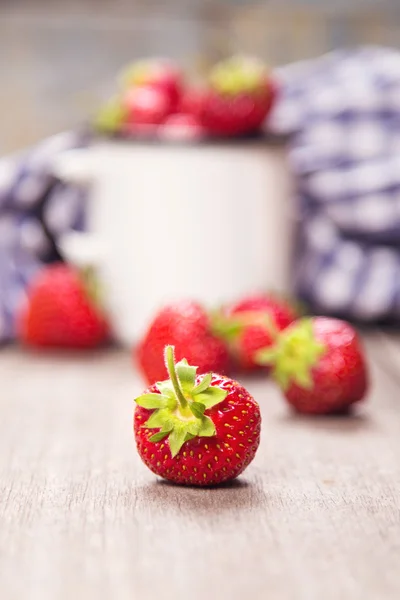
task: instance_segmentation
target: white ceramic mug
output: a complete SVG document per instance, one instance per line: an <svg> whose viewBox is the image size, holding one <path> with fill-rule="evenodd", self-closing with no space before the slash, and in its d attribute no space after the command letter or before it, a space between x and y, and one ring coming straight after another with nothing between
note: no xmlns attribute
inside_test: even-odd
<svg viewBox="0 0 400 600"><path fill-rule="evenodd" d="M123 141L97 142L88 148L65 152L56 158L53 171L60 179L80 184L90 183L88 214L88 229L96 248L99 272L107 291L106 296L117 339L125 345L131 345L139 339L154 313L166 302L191 297L211 307L251 292L272 289L281 292L288 291L290 246L292 221L288 207L291 183L283 148L258 142L223 144L178 145L134 144ZM63 240L64 249L81 251L72 239Z"/></svg>

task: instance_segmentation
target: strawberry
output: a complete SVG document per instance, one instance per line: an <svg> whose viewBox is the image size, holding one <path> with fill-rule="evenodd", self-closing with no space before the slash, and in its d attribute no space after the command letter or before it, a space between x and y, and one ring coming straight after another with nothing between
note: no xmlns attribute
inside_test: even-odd
<svg viewBox="0 0 400 600"><path fill-rule="evenodd" d="M190 115L198 119L203 105L206 90L201 87L197 86L189 85L182 91L178 112Z"/></svg>
<svg viewBox="0 0 400 600"><path fill-rule="evenodd" d="M342 412L365 397L368 387L368 371L362 347L356 332L349 323L336 319L324 317L299 319L278 336L274 346L258 352L257 357L261 364L272 365L273 375L280 386L289 404L299 412L307 414L325 414Z"/></svg>
<svg viewBox="0 0 400 600"><path fill-rule="evenodd" d="M166 378L167 372L163 356L163 349L168 344L174 344L178 360L186 357L192 364L197 364L199 374L211 371L226 373L229 365L228 351L224 342L211 334L209 317L199 304L188 301L182 301L164 307L155 317L139 345L137 354L140 367L147 381L151 384Z"/></svg>
<svg viewBox="0 0 400 600"><path fill-rule="evenodd" d="M185 359L175 364L173 346L166 346L165 351L165 360L170 380L156 383L137 398L134 419L134 430L138 452L143 461L156 475L179 484L202 486L218 484L235 478L243 472L253 459L259 445L261 420L259 406L245 388L235 381L214 373L197 376L197 367L189 365Z"/></svg>
<svg viewBox="0 0 400 600"><path fill-rule="evenodd" d="M236 368L241 371L264 370L268 367L261 367L256 360L256 354L260 349L269 347L274 341L275 335L284 329L297 318L296 309L286 300L270 294L259 294L247 297L215 314L213 323L215 334L225 339L229 346L230 352Z"/></svg>
<svg viewBox="0 0 400 600"><path fill-rule="evenodd" d="M234 136L255 133L260 129L271 108L275 95L275 91L267 71L261 63L240 57L234 57L215 66L211 73L209 87L203 95L199 110L199 117L202 124L210 134L218 136Z"/></svg>
<svg viewBox="0 0 400 600"><path fill-rule="evenodd" d="M182 86L182 74L178 67L168 60L159 59L161 60L145 60L134 63L124 70L121 77L121 82L124 89L138 88L144 86L155 89L163 94L166 98L170 113L176 110L180 101Z"/></svg>
<svg viewBox="0 0 400 600"><path fill-rule="evenodd" d="M132 88L127 91L124 96L122 102L126 115L125 122L127 126L132 125L137 125L156 126L162 123L171 113L171 108L168 96L163 90L149 86L141 86L143 87Z"/></svg>
<svg viewBox="0 0 400 600"><path fill-rule="evenodd" d="M41 270L28 289L27 302L22 311L19 318L19 337L22 342L30 346L80 348L90 348L98 346L108 338L109 330L105 317L97 302L97 290L92 271L88 268L83 275L76 269L63 264L54 264Z"/></svg>

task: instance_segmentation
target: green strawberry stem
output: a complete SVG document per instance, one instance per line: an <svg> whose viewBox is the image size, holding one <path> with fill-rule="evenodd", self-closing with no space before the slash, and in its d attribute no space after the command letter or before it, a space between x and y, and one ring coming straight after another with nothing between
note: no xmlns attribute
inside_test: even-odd
<svg viewBox="0 0 400 600"><path fill-rule="evenodd" d="M169 376L173 386L176 396L181 407L183 409L187 408L188 404L181 387L177 374L175 364L174 347L170 345L165 347L164 354L165 362Z"/></svg>
<svg viewBox="0 0 400 600"><path fill-rule="evenodd" d="M156 384L157 392L147 392L134 400L139 406L152 411L143 428L158 430L148 437L148 442L157 443L167 437L172 457L176 456L185 442L196 437L211 437L217 434L214 423L210 417L205 415L205 411L222 402L226 397L228 392L220 387L212 385L212 373L207 373L196 385L196 375L197 367L189 365L185 358L175 364L174 346L165 346L164 357L170 379Z"/></svg>

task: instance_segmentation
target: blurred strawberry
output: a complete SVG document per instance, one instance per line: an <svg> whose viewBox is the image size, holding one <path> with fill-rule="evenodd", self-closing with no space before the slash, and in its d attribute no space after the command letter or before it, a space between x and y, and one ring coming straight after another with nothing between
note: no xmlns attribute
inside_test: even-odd
<svg viewBox="0 0 400 600"><path fill-rule="evenodd" d="M237 315L245 313L258 313L256 312L266 313L273 318L275 327L282 331L285 328L298 317L297 310L294 303L292 303L287 299L275 294L255 294L242 299L228 308L229 315Z"/></svg>
<svg viewBox="0 0 400 600"><path fill-rule="evenodd" d="M174 345L177 360L185 358L192 364L198 367L199 374L211 371L224 375L228 370L229 362L228 351L224 342L213 335L211 331L209 318L207 314L199 304L189 301L181 301L167 306L160 310L154 318L138 348L137 357L142 371L149 384L164 380L168 376L163 356L164 347L169 344Z"/></svg>
<svg viewBox="0 0 400 600"><path fill-rule="evenodd" d="M54 264L43 269L33 281L28 290L27 297L27 303L20 314L18 326L19 337L22 342L31 346L77 348L90 348L95 347L106 341L109 335L109 328L103 311L99 302L97 284L92 270L80 271L64 264Z"/></svg>
<svg viewBox="0 0 400 600"><path fill-rule="evenodd" d="M126 68L121 76L121 81L124 88L128 89L146 86L158 90L164 94L168 102L169 112L173 112L177 109L180 99L182 84L182 74L179 68L170 61L164 59L145 60L136 62Z"/></svg>
<svg viewBox="0 0 400 600"><path fill-rule="evenodd" d="M233 362L237 369L244 371L265 369L269 367L261 367L256 360L256 354L260 349L269 347L274 343L276 335L290 325L298 316L295 307L286 300L270 294L260 294L247 297L215 314L213 318L213 331L228 344Z"/></svg>
<svg viewBox="0 0 400 600"><path fill-rule="evenodd" d="M171 113L171 108L167 93L161 89L146 85L141 87L134 87L128 90L123 97L123 104L126 116L126 123L129 125L139 126L144 125L148 126L161 124Z"/></svg>
<svg viewBox="0 0 400 600"><path fill-rule="evenodd" d="M256 60L242 57L235 57L217 64L211 72L209 89L202 95L199 110L199 117L206 130L214 135L223 136L233 136L253 133L258 131L261 127L272 106L275 95L275 90L268 72L264 65Z"/></svg>
<svg viewBox="0 0 400 600"><path fill-rule="evenodd" d="M188 85L182 92L179 107L179 112L191 115L198 119L201 113L202 108L204 101L206 90L198 86L194 86Z"/></svg>
<svg viewBox="0 0 400 600"><path fill-rule="evenodd" d="M364 350L358 334L350 324L341 320L325 317L301 318L293 323L282 333L278 335L273 346L260 350L257 354L257 360L271 367L273 376L280 387L287 402L298 412L310 415L317 415L341 413L347 411L352 405L365 399L369 386L369 370Z"/></svg>

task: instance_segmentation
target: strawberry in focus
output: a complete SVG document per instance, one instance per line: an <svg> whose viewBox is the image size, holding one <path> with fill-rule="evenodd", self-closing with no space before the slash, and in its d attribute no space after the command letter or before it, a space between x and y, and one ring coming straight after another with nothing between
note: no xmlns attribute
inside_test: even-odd
<svg viewBox="0 0 400 600"><path fill-rule="evenodd" d="M80 271L64 264L54 264L41 270L28 289L27 302L19 316L18 329L19 339L24 343L31 346L74 348L93 348L108 340L109 334L109 329L107 321L98 301L98 289L92 270Z"/></svg>
<svg viewBox="0 0 400 600"><path fill-rule="evenodd" d="M201 376L197 375L197 367L191 365L184 359L175 364L173 347L168 345L165 349L165 360L170 380L160 382L152 386L137 398L134 419L134 431L139 456L152 472L161 477L179 484L202 486L214 485L234 479L243 472L253 459L259 446L261 421L259 406L252 397L238 382L212 372Z"/></svg>
<svg viewBox="0 0 400 600"><path fill-rule="evenodd" d="M268 369L259 365L256 359L256 355L259 350L270 346L274 343L275 335L290 325L298 316L295 307L286 300L270 294L257 294L242 299L238 302L225 308L214 315L214 332L227 342L235 368L243 372Z"/></svg>
<svg viewBox="0 0 400 600"><path fill-rule="evenodd" d="M228 351L225 343L212 334L208 315L199 304L189 301L181 301L167 306L160 310L153 320L147 332L138 347L137 354L138 362L144 376L149 384L166 379L167 373L163 353L164 347L169 344L174 344L177 361L186 358L191 363L197 365L199 374L211 371L223 374L228 371L229 363Z"/></svg>
<svg viewBox="0 0 400 600"><path fill-rule="evenodd" d="M291 325L277 337L275 345L257 353L257 359L260 363L272 366L273 376L281 388L288 403L298 412L306 414L332 414L346 411L350 406L363 400L368 390L368 371L362 346L355 330L349 323L336 319L324 317L302 318Z"/></svg>
<svg viewBox="0 0 400 600"><path fill-rule="evenodd" d="M201 102L197 97L196 102L199 120L208 132L215 136L233 136L256 133L260 129L272 106L275 96L275 89L268 72L264 65L256 60L239 57L234 57L218 64L212 69L208 88L203 92Z"/></svg>

